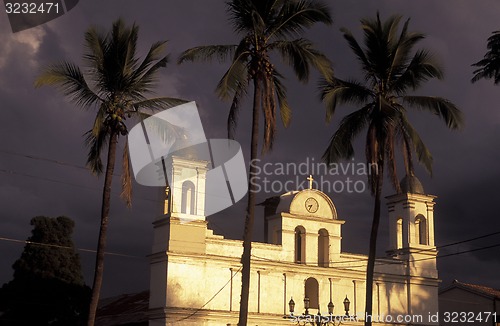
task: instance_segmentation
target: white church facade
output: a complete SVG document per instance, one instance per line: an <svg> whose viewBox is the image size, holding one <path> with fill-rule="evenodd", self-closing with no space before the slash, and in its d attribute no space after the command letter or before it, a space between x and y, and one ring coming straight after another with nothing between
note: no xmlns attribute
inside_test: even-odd
<svg viewBox="0 0 500 326"><path fill-rule="evenodd" d="M295 316L304 312L304 298L308 301L310 314L328 315L328 305L333 305L333 315L346 315L344 300L350 301L348 315L357 317L350 320L345 318L344 325L363 325L364 317L367 255L342 252L342 227L345 222L337 213L334 203L326 194L310 186L309 189L287 193L265 201L265 243L253 242L252 247L251 277L248 325L287 325L293 322L282 317L290 314L289 300L295 301ZM208 229L204 211L205 174L208 168L208 162L172 157L171 167L174 180L167 192L164 214L154 221L154 242L151 257L149 326L182 325L237 325L241 285L241 267L242 241L227 239ZM438 325L434 317L438 311L438 275L436 267L436 248L434 242L433 212L435 196L425 195L421 185L415 177L403 179L402 185L403 193L387 197L390 233L390 248L387 257L376 260L373 297L373 319L380 325Z"/></svg>

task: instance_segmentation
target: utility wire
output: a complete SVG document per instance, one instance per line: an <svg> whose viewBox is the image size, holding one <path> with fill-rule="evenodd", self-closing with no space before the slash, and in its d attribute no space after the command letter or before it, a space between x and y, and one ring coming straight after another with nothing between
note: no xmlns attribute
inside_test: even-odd
<svg viewBox="0 0 500 326"><path fill-rule="evenodd" d="M73 249L84 252L96 253L97 251L95 250L82 248L78 248L69 246L64 246L53 244L43 243L25 240L21 240L4 237L0 237L1 242L2 241L6 241L10 242L26 244L30 244L44 247L48 247L73 250ZM131 258L135 258L146 259L146 257L131 255L119 253L111 252L105 252L106 255L117 256Z"/></svg>
<svg viewBox="0 0 500 326"><path fill-rule="evenodd" d="M495 232L483 235L468 239L455 242L435 247L439 249L456 245L473 241L500 234L500 231ZM477 251L484 250L500 246L500 243L494 245L481 247L462 251L461 252L453 253L442 255L437 256L436 259ZM362 258L358 259L345 261L329 261L330 264L340 264L362 262L360 261L366 262L366 258ZM408 262L420 261L434 259L434 256L425 258L410 260ZM396 261L392 262L381 262L375 264L377 265L397 264L401 261ZM275 261L264 257L260 257L252 254L252 256L258 259L268 261ZM418 253L428 251L434 251L434 249L423 249L414 253ZM357 266L347 266L351 268L365 267L365 265L359 265ZM311 264L317 262L306 262L303 264ZM379 257L375 259L383 259L388 257ZM332 265L328 267L333 267Z"/></svg>
<svg viewBox="0 0 500 326"><path fill-rule="evenodd" d="M2 173L21 176L26 177L37 179L49 182L61 184L76 187L85 189L90 190L99 190L101 189L95 187L85 186L81 184L72 183L54 179L43 177L38 176L4 169L0 169L0 173ZM146 198L140 197L134 197L134 199L149 201L159 203L163 203L163 201ZM115 195L119 195L119 193L114 191L110 192Z"/></svg>
<svg viewBox="0 0 500 326"><path fill-rule="evenodd" d="M16 156L35 160L49 162L55 164L81 169L89 171L89 169L83 166L78 165L62 161L51 159L33 155L20 153L12 151L1 149L0 148L0 153Z"/></svg>

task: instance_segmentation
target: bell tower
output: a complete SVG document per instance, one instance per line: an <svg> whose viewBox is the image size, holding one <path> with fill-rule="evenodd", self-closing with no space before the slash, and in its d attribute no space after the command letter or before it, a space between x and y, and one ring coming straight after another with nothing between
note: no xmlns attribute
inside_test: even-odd
<svg viewBox="0 0 500 326"><path fill-rule="evenodd" d="M390 246L388 252L389 255L400 259L407 260L411 270L411 274L426 276L437 275L436 266L436 258L437 252L434 239L434 200L436 196L425 194L423 186L416 176L412 175L405 177L400 183L402 193L387 197L388 202L389 220Z"/></svg>
<svg viewBox="0 0 500 326"><path fill-rule="evenodd" d="M158 319L152 324L165 325L163 318L163 311L173 297L167 284L169 268L175 269L176 265L174 258L179 255L204 255L206 251L206 243L207 223L205 217L205 187L206 175L210 162L189 158L172 156L165 160L160 161L160 172L166 173L169 184L166 188L164 200L164 212L153 221L154 231L152 253L150 257L150 294L149 309L153 315L158 314Z"/></svg>
<svg viewBox="0 0 500 326"><path fill-rule="evenodd" d="M169 185L165 190L166 198L164 208L164 214L176 217L182 220L205 220L205 201L206 175L208 168L208 162L203 160L195 160L188 158L173 156L165 163L165 168Z"/></svg>
<svg viewBox="0 0 500 326"><path fill-rule="evenodd" d="M155 219L153 223L154 227L154 238L153 253L169 251L204 253L205 249L204 245L207 223L205 217L205 191L206 175L209 163L203 160L197 160L182 157L172 156L166 161L162 161L162 167L166 174L169 181L169 185L165 191L164 211L162 215Z"/></svg>
<svg viewBox="0 0 500 326"><path fill-rule="evenodd" d="M400 183L402 193L387 197L387 202L389 213L390 247L388 253L394 259L402 261L404 265L404 273L406 277L406 304L408 308L407 313L416 315L433 314L438 312L438 272L436 266L437 251L434 240L434 200L436 196L425 194L423 186L415 175L407 175Z"/></svg>

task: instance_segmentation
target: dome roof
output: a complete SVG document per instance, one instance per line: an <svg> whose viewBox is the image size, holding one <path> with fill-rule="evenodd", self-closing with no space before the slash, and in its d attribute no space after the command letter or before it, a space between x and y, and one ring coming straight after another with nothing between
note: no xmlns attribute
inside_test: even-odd
<svg viewBox="0 0 500 326"><path fill-rule="evenodd" d="M407 175L401 180L400 185L401 190L403 193L424 194L425 194L424 189L421 182L420 181L415 175L411 174L410 176Z"/></svg>
<svg viewBox="0 0 500 326"><path fill-rule="evenodd" d="M276 214L285 213L295 215L315 217L321 217L329 219L337 219L337 214L336 209L331 199L324 193L316 189L305 189L298 191L291 191L281 195L268 198L263 202L257 205L265 206L265 216L271 216ZM306 201L314 201L316 204L316 210L307 210Z"/></svg>

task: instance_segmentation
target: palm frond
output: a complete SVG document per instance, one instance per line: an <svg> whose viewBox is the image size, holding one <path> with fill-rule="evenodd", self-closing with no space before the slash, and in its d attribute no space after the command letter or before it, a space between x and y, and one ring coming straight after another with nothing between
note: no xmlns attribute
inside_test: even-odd
<svg viewBox="0 0 500 326"><path fill-rule="evenodd" d="M106 111L107 107L105 103L101 103L100 107L96 116L94 120L93 128L92 128L91 132L96 138L101 132L105 132L105 128L106 128L105 124L105 120L107 113Z"/></svg>
<svg viewBox="0 0 500 326"><path fill-rule="evenodd" d="M234 29L237 33L242 32L247 32L252 31L253 27L253 20L252 13L257 10L253 1L241 0L232 0L227 2L227 12L229 16L229 19L232 23Z"/></svg>
<svg viewBox="0 0 500 326"><path fill-rule="evenodd" d="M387 58L389 58L388 47L389 41L384 33L383 27L378 12L376 18L377 19L365 18L361 20L364 37L365 53L367 60L369 63L370 71L367 71L367 76L376 76L377 79L381 79L383 80L388 70L388 62Z"/></svg>
<svg viewBox="0 0 500 326"><path fill-rule="evenodd" d="M180 64L186 61L197 61L208 62L214 59L214 57L221 63L226 61L229 57L233 56L237 48L237 45L210 45L206 46L200 46L189 49L184 51L179 57L177 62Z"/></svg>
<svg viewBox="0 0 500 326"><path fill-rule="evenodd" d="M177 98L165 97L158 97L156 98L151 98L137 102L133 102L132 107L133 107L132 111L127 111L127 113L137 111L144 109L154 110L162 110L186 103L189 101Z"/></svg>
<svg viewBox="0 0 500 326"><path fill-rule="evenodd" d="M440 97L424 96L403 96L402 98L403 102L410 105L420 109L429 111L437 115L444 120L449 129L459 129L463 127L464 121L462 112L450 101L446 99Z"/></svg>
<svg viewBox="0 0 500 326"><path fill-rule="evenodd" d="M235 132L237 125L238 120L239 112L243 98L247 95L248 84L248 80L244 83L238 83L235 91L230 109L227 120L227 131L229 139L234 139Z"/></svg>
<svg viewBox="0 0 500 326"><path fill-rule="evenodd" d="M364 104L375 95L367 88L357 81L346 81L335 78L333 80L329 81L325 79L321 79L319 84L321 100L326 104L326 119L328 123L335 113L336 107L340 104Z"/></svg>
<svg viewBox="0 0 500 326"><path fill-rule="evenodd" d="M424 143L418 133L410 123L407 119L405 115L401 115L400 125L402 136L404 139L404 143L408 145L405 146L411 145L417 154L417 158L420 163L424 165L425 169L432 175L432 167L433 159L432 155L429 150ZM409 148L407 149L410 151L412 150ZM411 160L409 163L411 164Z"/></svg>
<svg viewBox="0 0 500 326"><path fill-rule="evenodd" d="M433 55L427 50L420 50L416 52L411 61L407 66L403 73L395 80L389 84L388 88L398 94L404 94L408 88L415 90L421 86L423 82L427 81L434 78L441 79L443 78L443 71Z"/></svg>
<svg viewBox="0 0 500 326"><path fill-rule="evenodd" d="M135 69L132 75L132 83L134 83L141 78L156 61L160 61L164 60L165 56L163 56L167 42L168 41L159 41L152 44L147 54L144 58L140 65Z"/></svg>
<svg viewBox="0 0 500 326"><path fill-rule="evenodd" d="M85 34L85 44L86 50L83 56L84 61L89 69L89 74L95 83L102 82L101 77L105 74L104 69L104 57L109 47L107 37L98 31L96 27L90 27Z"/></svg>
<svg viewBox="0 0 500 326"><path fill-rule="evenodd" d="M273 79L274 87L280 112L281 119L284 126L288 127L290 123L292 114L291 109L288 103L287 98L287 90L285 86L281 81L282 75L275 70L273 72Z"/></svg>
<svg viewBox="0 0 500 326"><path fill-rule="evenodd" d="M106 130L102 129L95 135L93 130L90 130L84 134L85 138L85 143L89 150L87 157L87 165L92 173L96 175L100 175L103 171L103 166L102 161L100 156L102 152L106 147L109 139L109 134Z"/></svg>
<svg viewBox="0 0 500 326"><path fill-rule="evenodd" d="M329 144L322 157L323 160L328 164L342 160L352 158L354 154L354 149L352 143L354 139L367 125L369 117L370 106L366 106L346 116L341 121L339 127L332 137Z"/></svg>
<svg viewBox="0 0 500 326"><path fill-rule="evenodd" d="M260 80L262 83L262 101L261 107L264 114L264 133L262 151L264 153L272 149L275 137L276 129L276 107L275 92L274 83L272 78L263 78Z"/></svg>
<svg viewBox="0 0 500 326"><path fill-rule="evenodd" d="M277 49L280 53L284 61L294 69L296 75L300 81L307 82L310 74L310 65L316 68L325 78L329 79L333 78L333 69L330 60L324 55L313 47L312 43L308 40L301 38L290 41L284 40L276 41L269 45L269 49Z"/></svg>
<svg viewBox="0 0 500 326"><path fill-rule="evenodd" d="M143 98L143 94L152 93L155 86L158 80L158 73L159 69L166 67L169 60L169 54L154 63L140 76L134 76L132 82L128 83L126 88L124 88L124 91L128 92L129 96L138 99Z"/></svg>
<svg viewBox="0 0 500 326"><path fill-rule="evenodd" d="M340 31L343 33L344 37L347 41L351 49L354 53L361 64L362 68L365 72L365 73L370 74L372 69L371 66L370 62L368 60L364 51L359 44L353 35L351 31L345 28L341 28Z"/></svg>
<svg viewBox="0 0 500 326"><path fill-rule="evenodd" d="M43 70L41 74L37 78L35 82L35 87L39 87L47 85L50 86L56 86L64 95L68 97L70 101L84 108L97 104L103 101L95 92L90 89L79 67L69 62L63 62L57 65L52 65Z"/></svg>
<svg viewBox="0 0 500 326"><path fill-rule="evenodd" d="M424 34L417 32L408 32L408 27L410 19L408 19L403 26L399 39L397 43L393 45L389 52L391 56L391 65L389 73L387 74L387 78L386 83L389 83L396 79L403 73L407 66L409 59L410 54L416 44L425 37Z"/></svg>
<svg viewBox="0 0 500 326"><path fill-rule="evenodd" d="M173 124L163 119L155 117L155 116L145 112L136 112L136 114L139 118L145 130L151 130L155 135L159 137L162 143L166 146L172 146L176 142L182 142L190 137L189 131L182 127Z"/></svg>
<svg viewBox="0 0 500 326"><path fill-rule="evenodd" d="M99 87L111 94L127 92L132 85L133 81L133 74L137 66L138 60L135 56L139 27L134 23L131 27L126 26L123 20L119 19L113 23L111 30L107 35L107 47L105 48L103 64L103 73Z"/></svg>
<svg viewBox="0 0 500 326"><path fill-rule="evenodd" d="M251 30L254 36L261 35L265 32L266 26L266 22L262 16L261 15L259 11L255 10L253 10L251 14L252 24L252 28Z"/></svg>
<svg viewBox="0 0 500 326"><path fill-rule="evenodd" d="M397 43L398 39L396 36L399 28L399 24L402 18L402 16L398 15L393 15L386 20L385 21L383 25L383 33L384 37L387 41L387 46L389 51L389 53L391 48L395 48L394 47Z"/></svg>
<svg viewBox="0 0 500 326"><path fill-rule="evenodd" d="M219 82L217 86L216 91L218 95L221 99L227 100L233 97L241 86L248 82L248 67L247 60L248 52L242 52L233 60L230 66Z"/></svg>
<svg viewBox="0 0 500 326"><path fill-rule="evenodd" d="M300 0L296 1L284 1L279 13L277 13L275 22L269 27L269 32L266 40L269 40L274 37L279 37L296 36L302 34L306 28L307 29L317 23L323 23L329 25L333 23L333 22L328 5L320 1L310 0Z"/></svg>
<svg viewBox="0 0 500 326"><path fill-rule="evenodd" d="M390 180L392 185L399 194L401 191L397 174L396 155L395 156L396 148L396 132L395 127L393 124L388 130L386 143L385 147L385 151L387 166L387 175Z"/></svg>

